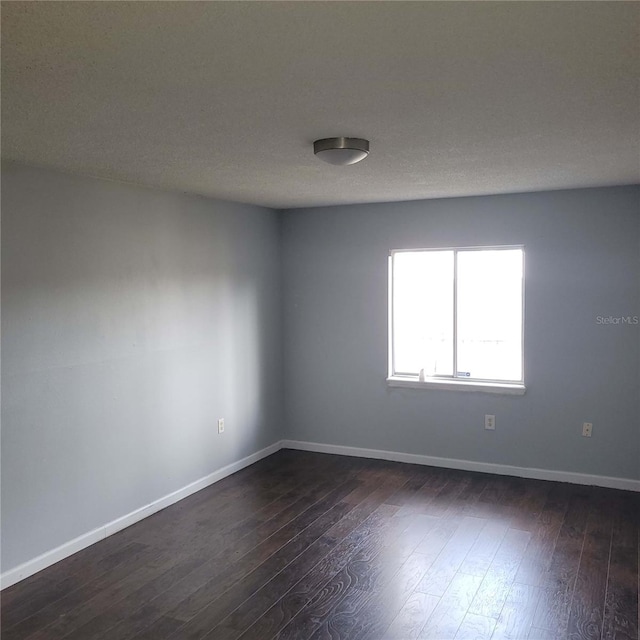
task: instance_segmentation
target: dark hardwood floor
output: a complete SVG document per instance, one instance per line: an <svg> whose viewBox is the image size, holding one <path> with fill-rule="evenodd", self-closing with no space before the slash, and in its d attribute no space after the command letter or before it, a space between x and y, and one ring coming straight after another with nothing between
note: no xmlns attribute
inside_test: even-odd
<svg viewBox="0 0 640 640"><path fill-rule="evenodd" d="M638 640L640 494L589 487L284 450L3 591L1 640L228 640L304 640L525 639L529 640L570 639Z"/></svg>

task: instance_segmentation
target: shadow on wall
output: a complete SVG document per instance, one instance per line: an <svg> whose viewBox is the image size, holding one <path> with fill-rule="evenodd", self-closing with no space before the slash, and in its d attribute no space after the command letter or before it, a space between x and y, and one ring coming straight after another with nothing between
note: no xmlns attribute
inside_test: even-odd
<svg viewBox="0 0 640 640"><path fill-rule="evenodd" d="M280 352L279 214L261 208L150 190L11 164L3 164L2 304L3 308L2 503L2 568L7 570L173 492L277 441L280 424L279 390ZM226 418L226 432L218 436L217 418Z"/></svg>

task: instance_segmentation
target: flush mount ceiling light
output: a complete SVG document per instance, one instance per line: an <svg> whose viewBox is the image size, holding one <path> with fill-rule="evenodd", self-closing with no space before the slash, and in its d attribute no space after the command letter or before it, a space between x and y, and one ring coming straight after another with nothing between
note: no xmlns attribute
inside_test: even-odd
<svg viewBox="0 0 640 640"><path fill-rule="evenodd" d="M330 164L343 166L357 163L366 158L369 153L369 141L364 139L345 137L337 137L317 140L314 143L314 153L317 157Z"/></svg>

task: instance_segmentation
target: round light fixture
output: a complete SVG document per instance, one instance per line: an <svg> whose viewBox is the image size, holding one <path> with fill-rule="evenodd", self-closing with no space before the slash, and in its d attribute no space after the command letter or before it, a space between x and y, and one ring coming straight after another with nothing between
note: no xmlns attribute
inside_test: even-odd
<svg viewBox="0 0 640 640"><path fill-rule="evenodd" d="M314 143L314 153L317 157L330 164L343 166L358 163L369 155L369 141L364 139L345 137L336 137L317 140Z"/></svg>

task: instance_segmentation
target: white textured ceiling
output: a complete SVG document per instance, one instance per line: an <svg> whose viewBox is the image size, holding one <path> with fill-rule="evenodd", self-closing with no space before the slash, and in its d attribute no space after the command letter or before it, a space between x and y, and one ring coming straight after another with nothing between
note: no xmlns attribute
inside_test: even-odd
<svg viewBox="0 0 640 640"><path fill-rule="evenodd" d="M91 175L276 207L398 200L633 183L640 181L640 53L639 49L640 3L630 2L2 2L2 151L4 157ZM322 163L312 155L313 139L340 135L369 138L372 155L360 164L339 168Z"/></svg>

